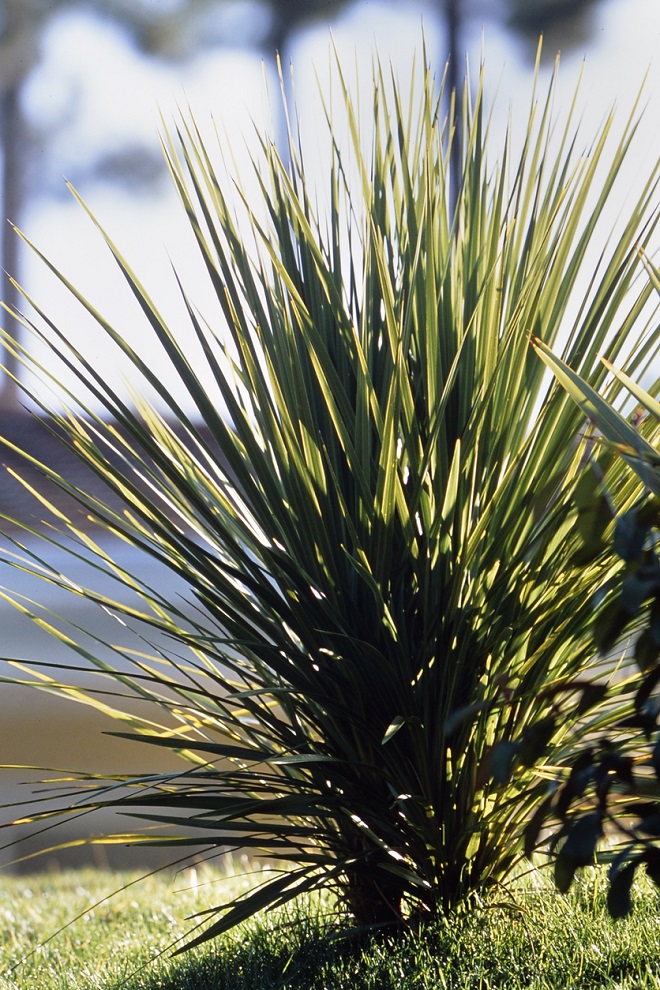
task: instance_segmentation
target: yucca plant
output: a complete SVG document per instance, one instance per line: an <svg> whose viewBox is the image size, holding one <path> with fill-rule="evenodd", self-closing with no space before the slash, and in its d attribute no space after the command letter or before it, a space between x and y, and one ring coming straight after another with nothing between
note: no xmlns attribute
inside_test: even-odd
<svg viewBox="0 0 660 990"><path fill-rule="evenodd" d="M331 148L324 190L307 179L300 143L291 139L286 167L266 137L254 162L260 200L232 206L233 185L222 185L220 155L185 118L163 144L171 173L190 223L218 309L203 318L181 288L199 359L195 364L180 328L169 327L115 246L105 239L161 351L158 360L146 360L61 274L60 278L159 398L159 409L127 403L41 309L25 324L72 369L106 411L102 418L70 396L66 412L44 410L75 452L125 505L120 512L43 468L106 530L145 550L187 583L191 607L186 611L121 568L72 517L61 519L62 540L134 596L128 605L86 587L70 590L167 635L172 652L116 649L116 669L79 644L81 667L95 664L109 699L76 684L74 667L51 676L24 663L13 677L100 707L138 744L165 746L189 762L178 774L91 781L74 808L115 807L151 824L120 841L170 843L176 852L253 849L279 867L261 887L215 912L188 945L215 936L254 912L322 886L335 886L359 926L400 924L452 908L505 879L523 854L523 831L572 732L615 718L590 672L592 595L604 580L604 564L573 565L579 542L572 493L586 461L582 413L549 376L529 345L532 329L599 386L604 374L596 355L629 355L629 367L640 373L658 352L647 333L652 292L638 256L654 230L658 170L654 168L623 228L608 244L602 216L636 129L635 113L610 151L611 117L582 154L570 112L559 130L552 111L554 82L544 100L534 95L522 147L515 159L507 136L492 152L482 87L462 99L462 181L449 191L452 134L429 69L408 101L379 67L374 73L372 133L364 139L340 66L335 68L344 111L327 111ZM67 578L48 566L46 547L41 561L16 548L14 563L67 588ZM635 498L636 482L614 462L606 480L623 504ZM191 415L165 385L157 362L169 361L197 412ZM149 704L137 714L121 696ZM36 806L31 822L50 821Z"/></svg>

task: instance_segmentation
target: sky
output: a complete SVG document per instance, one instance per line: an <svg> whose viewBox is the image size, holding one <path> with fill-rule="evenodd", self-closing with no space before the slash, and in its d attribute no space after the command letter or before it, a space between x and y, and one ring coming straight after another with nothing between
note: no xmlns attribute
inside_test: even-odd
<svg viewBox="0 0 660 990"><path fill-rule="evenodd" d="M65 188L63 175L74 180L90 209L122 251L171 324L185 333L185 316L172 273L173 265L200 306L211 305L179 205L166 176L149 188L129 174L121 185L90 178L91 167L102 151L109 155L129 141L146 146L157 156L162 121L171 122L180 108L189 107L211 143L217 126L225 148L230 148L242 181L250 174L249 149L254 147L253 127L272 128L272 106L279 99L270 74L270 109L260 55L246 50L212 49L180 66L142 60L120 33L87 16L59 18L47 39L44 55L25 92L26 108L34 124L50 128L49 156L42 169L44 194L34 196L21 225L31 240L148 357L153 353L142 321L93 223ZM625 206L625 195L640 187L649 165L660 157L660 115L652 110L660 98L660 5L657 0L606 0L596 5L596 23L589 44L562 55L556 103L559 115L569 103L582 70L581 104L585 147L613 103L623 125L646 74L645 98L650 103L622 187L622 198L612 203L613 224ZM442 27L423 4L363 1L332 23L332 41L349 73L357 64L358 88L368 107L373 53L391 63L402 81L410 77L413 60L421 57L422 21L429 58L440 73L447 54ZM494 103L493 128L502 135L511 113L515 132L525 124L531 95L532 64L527 49L497 22L473 16L464 37L474 77L483 51L489 101ZM323 176L327 161L318 88L326 90L331 40L328 25L319 23L296 38L289 55L294 67L295 89L310 172ZM26 259L21 277L29 292L114 383L131 374L92 323L72 306L70 296L35 258ZM42 383L29 379L29 386L50 402ZM55 366L45 350L34 351L50 370ZM79 395L80 387L59 370L57 375ZM552 59L548 57L541 72L544 82L550 75ZM163 364L162 377L175 387Z"/></svg>

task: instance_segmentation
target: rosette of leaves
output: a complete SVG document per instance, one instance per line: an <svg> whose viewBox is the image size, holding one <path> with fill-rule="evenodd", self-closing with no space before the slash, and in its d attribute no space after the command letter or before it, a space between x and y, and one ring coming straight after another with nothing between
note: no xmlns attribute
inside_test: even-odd
<svg viewBox="0 0 660 990"><path fill-rule="evenodd" d="M562 823L552 842L556 849L555 876L560 890L567 890L577 869L592 864L605 830L609 827L610 853L608 908L613 917L623 917L632 910L632 886L637 869L642 866L654 882L660 886L660 628L660 402L605 358L602 363L629 392L637 405L629 416L622 415L539 339L533 339L533 346L596 428L607 448L623 458L642 481L645 489L633 506L618 513L602 479L582 487L580 499L583 545L579 560L584 565L604 554L620 560L623 569L601 589L607 603L594 620L594 643L602 655L610 652L623 640L638 669L631 711L608 729L608 733L573 757L569 776L538 812L527 836L531 849L549 815L557 815ZM660 291L659 270L647 258L646 263L652 281ZM657 394L660 381L652 389Z"/></svg>
<svg viewBox="0 0 660 990"><path fill-rule="evenodd" d="M582 411L548 376L528 344L532 327L598 387L606 374L597 356L629 354L633 372L642 370L659 350L646 333L653 294L637 250L651 238L658 169L653 169L623 227L598 257L589 248L608 225L603 213L637 128L636 110L616 141L610 117L583 153L571 112L560 127L552 112L554 81L542 100L534 93L520 150L489 132L482 89L464 93L461 185L450 191L451 130L441 116L442 99L428 68L405 101L398 85L376 68L367 138L338 66L341 109L328 110L329 160L322 190L307 177L301 143L291 140L286 166L266 136L255 164L258 195L237 206L216 154L189 119L164 141L167 158L216 307L202 316L181 286L191 337L167 323L109 237L108 249L141 309L160 356L147 361L61 274L61 280L158 397L161 410L127 403L32 299L38 316L24 323L73 369L105 411L100 417L69 393L66 412L47 410L56 430L113 494L107 502L41 468L105 529L154 556L184 582L194 609L188 611L128 572L69 514L44 540L43 556L16 548L13 564L166 635L170 651L115 646L116 666L100 660L75 628L60 637L98 671L98 690L79 680L74 664L53 674L20 663L12 678L101 708L138 747L163 746L182 756L182 772L84 781L56 813L114 807L148 825L104 841L163 843L176 855L242 849L264 855L275 868L262 884L205 917L190 944L213 937L252 914L323 886L334 888L359 926L402 924L452 909L505 880L524 854L525 829L572 734L617 718L592 672L591 601L612 568L599 560L575 566L580 543L573 494L586 462ZM119 582L124 598L71 583L47 561L48 541L61 542ZM619 460L607 466L606 483L622 505L633 504L641 486ZM171 364L196 413L191 415L166 385L159 361ZM36 803L21 820L46 829L55 813Z"/></svg>

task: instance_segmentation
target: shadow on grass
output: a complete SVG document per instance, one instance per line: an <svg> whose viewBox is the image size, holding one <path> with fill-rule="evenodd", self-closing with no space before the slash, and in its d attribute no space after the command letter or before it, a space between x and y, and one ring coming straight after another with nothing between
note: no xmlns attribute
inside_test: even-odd
<svg viewBox="0 0 660 990"><path fill-rule="evenodd" d="M223 938L181 955L164 957L123 984L124 990L456 990L583 990L602 990L605 986L626 990L658 990L660 979L657 891L650 883L636 891L636 913L632 919L614 922L608 917L603 897L596 896L593 877L575 885L570 896L559 897L553 887L521 889L514 900L485 905L436 920L419 930L358 939L352 938L348 920L326 911L322 902L306 902L254 919Z"/></svg>
<svg viewBox="0 0 660 990"><path fill-rule="evenodd" d="M341 974L348 969L354 971L359 962L360 953L344 940L313 935L302 943L299 936L285 930L280 934L257 931L247 938L225 939L207 949L164 959L154 972L144 971L135 981L126 984L126 990L311 990L315 988L344 986Z"/></svg>
<svg viewBox="0 0 660 990"><path fill-rule="evenodd" d="M136 982L126 983L126 990L421 990L523 990L532 986L541 990L590 990L615 986L627 990L646 990L659 985L657 966L651 967L646 957L650 938L617 931L609 920L591 916L585 929L578 924L588 919L578 913L557 911L557 917L542 919L494 911L488 915L477 912L465 919L432 926L422 933L362 940L358 943L309 919L281 927L266 921L239 936L230 937L203 950L166 959L156 973L144 972Z"/></svg>
<svg viewBox="0 0 660 990"><path fill-rule="evenodd" d="M152 974L147 970L125 985L127 990L390 990L400 990L405 977L419 967L419 939L410 936L370 938L357 940L336 929L326 929L326 934L312 921L272 927L266 922L239 937L228 937L204 949L164 959Z"/></svg>

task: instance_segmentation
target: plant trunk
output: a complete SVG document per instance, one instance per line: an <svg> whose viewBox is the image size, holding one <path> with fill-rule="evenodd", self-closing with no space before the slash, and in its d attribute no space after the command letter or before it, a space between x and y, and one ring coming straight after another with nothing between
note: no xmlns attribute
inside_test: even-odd
<svg viewBox="0 0 660 990"><path fill-rule="evenodd" d="M358 927L375 926L388 929L401 927L404 923L402 911L402 902L403 892L401 880L385 870L379 871L376 878L373 866L368 872L349 871L346 898L349 909Z"/></svg>

